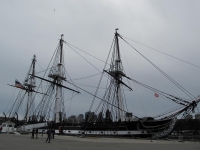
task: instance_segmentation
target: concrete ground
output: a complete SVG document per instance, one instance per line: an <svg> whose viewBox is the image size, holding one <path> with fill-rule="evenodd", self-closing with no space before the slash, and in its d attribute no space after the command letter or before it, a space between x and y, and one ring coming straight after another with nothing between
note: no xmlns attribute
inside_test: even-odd
<svg viewBox="0 0 200 150"><path fill-rule="evenodd" d="M51 143L46 143L46 135L43 136L43 138L40 134L37 139L31 139L31 134L27 135L4 134L3 134L0 134L0 150L200 150L200 142L179 142L176 140L166 141L168 140L153 140L151 143L151 140L145 139L136 139L114 138L108 138L92 137L80 138L73 136L55 136L55 139L51 139Z"/></svg>

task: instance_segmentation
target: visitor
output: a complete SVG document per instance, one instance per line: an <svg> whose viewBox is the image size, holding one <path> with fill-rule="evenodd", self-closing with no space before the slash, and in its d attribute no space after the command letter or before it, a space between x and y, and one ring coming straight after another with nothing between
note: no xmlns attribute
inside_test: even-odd
<svg viewBox="0 0 200 150"><path fill-rule="evenodd" d="M52 135L52 139L54 139L55 129L52 129L51 131Z"/></svg>
<svg viewBox="0 0 200 150"><path fill-rule="evenodd" d="M43 128L42 131L42 137L43 135L45 130Z"/></svg>
<svg viewBox="0 0 200 150"><path fill-rule="evenodd" d="M34 139L34 136L35 128L32 129L32 134L31 138Z"/></svg>
<svg viewBox="0 0 200 150"><path fill-rule="evenodd" d="M46 142L48 141L48 143L50 143L51 135L51 130L49 128L46 133L47 133L47 137Z"/></svg>
<svg viewBox="0 0 200 150"><path fill-rule="evenodd" d="M38 137L38 129L37 127L35 131L36 133L36 140Z"/></svg>

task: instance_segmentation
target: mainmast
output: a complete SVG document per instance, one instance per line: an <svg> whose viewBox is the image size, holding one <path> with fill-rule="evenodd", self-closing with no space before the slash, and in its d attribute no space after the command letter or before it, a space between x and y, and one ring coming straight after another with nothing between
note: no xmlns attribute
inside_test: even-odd
<svg viewBox="0 0 200 150"><path fill-rule="evenodd" d="M58 85L62 85L62 81L65 80L66 80L64 66L63 49L63 41L64 43L63 36L64 36L62 33L61 38L59 43L59 47L60 47L58 50L54 60L53 65L49 73L48 77L52 78L56 84L56 91L55 108L55 115L54 113L55 119L56 124L62 120L63 112L61 105L62 107L62 98L63 100L62 93L62 87Z"/></svg>
<svg viewBox="0 0 200 150"><path fill-rule="evenodd" d="M46 89L46 91L36 109L35 108L35 112L37 115L37 119L38 117L40 121L44 121L49 119L50 118L50 114L52 111L54 109L53 114L55 123L58 123L62 121L65 114L64 99L64 95L63 88L77 93L81 93L80 92L72 89L63 85L64 81L66 81L65 67L64 62L64 53L63 48L64 38L63 40L64 35L62 34L58 45L56 49L54 60L50 69L48 76L51 79L46 79L38 76L34 76L49 83ZM53 109L52 107L53 105L54 107Z"/></svg>

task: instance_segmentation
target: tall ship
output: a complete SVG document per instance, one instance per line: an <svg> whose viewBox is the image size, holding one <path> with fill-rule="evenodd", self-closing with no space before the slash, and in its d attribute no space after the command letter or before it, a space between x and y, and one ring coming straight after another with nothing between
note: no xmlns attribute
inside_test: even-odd
<svg viewBox="0 0 200 150"><path fill-rule="evenodd" d="M36 60L34 55L32 64L24 83L24 85L19 84L19 88L28 92L28 99L26 112L23 121L36 124L48 122L47 126L50 128L55 128L59 134L73 135L118 136L138 136L143 137L150 136L153 138L157 138L165 136L169 134L173 131L178 116L184 118L194 111L200 100L200 96L194 97L186 90L157 66L133 47L118 33L118 28L115 31L113 42L106 61L96 89L95 93L91 93L85 89L80 87L73 83L71 79L66 77L66 71L65 67L63 46L65 42L64 39L64 35L62 35L52 59L53 61L48 66L43 77L35 75L35 67L34 63ZM120 49L120 40L123 40L141 55L148 62L191 98L190 100L173 95L162 91L145 84L132 78L127 75L123 66ZM126 99L124 89L132 91L132 88L128 82L131 82L154 93L156 97L161 96L179 105L177 108L153 117L140 117L135 115L127 110ZM92 102L83 122L75 125L66 122L66 113L64 101L65 101L64 94L64 90L68 90L79 95L81 91L92 96ZM46 90L42 92L36 91L35 79L36 78L47 83ZM106 77L106 88L102 97L97 95L102 81L102 77ZM32 92L35 92L41 94L41 99L38 105L35 107L34 98ZM10 114L14 117L20 106L22 99L12 106L14 108ZM64 85L65 82L72 87ZM49 78L45 78L46 75ZM93 103L99 103L96 105Z"/></svg>

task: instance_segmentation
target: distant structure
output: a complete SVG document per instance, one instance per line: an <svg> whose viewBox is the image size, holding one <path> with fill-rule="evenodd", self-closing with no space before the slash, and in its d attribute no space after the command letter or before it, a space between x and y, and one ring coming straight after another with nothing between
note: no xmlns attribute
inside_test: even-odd
<svg viewBox="0 0 200 150"><path fill-rule="evenodd" d="M77 122L76 117L77 116L73 115L69 117L68 118L68 122L72 122L73 123Z"/></svg>
<svg viewBox="0 0 200 150"><path fill-rule="evenodd" d="M106 116L105 121L106 122L111 122L112 120L112 116L111 112L107 109L106 112L105 118Z"/></svg>
<svg viewBox="0 0 200 150"><path fill-rule="evenodd" d="M66 113L64 113L63 120L63 121L67 121Z"/></svg>
<svg viewBox="0 0 200 150"><path fill-rule="evenodd" d="M0 124L1 124L5 121L6 121L5 117L0 117Z"/></svg>
<svg viewBox="0 0 200 150"><path fill-rule="evenodd" d="M125 120L126 121L132 121L133 120L132 115L133 117L132 113L128 112L124 115L126 115Z"/></svg>
<svg viewBox="0 0 200 150"><path fill-rule="evenodd" d="M93 122L97 120L97 114L96 116L95 112L93 112L87 111L89 112L85 112L85 122Z"/></svg>
<svg viewBox="0 0 200 150"><path fill-rule="evenodd" d="M191 115L189 115L184 118L186 119L193 119L193 116Z"/></svg>
<svg viewBox="0 0 200 150"><path fill-rule="evenodd" d="M196 113L198 114L195 114L195 119L200 119L200 113Z"/></svg>
<svg viewBox="0 0 200 150"><path fill-rule="evenodd" d="M83 114L79 114L77 117L77 122L83 122L84 120L84 115Z"/></svg>
<svg viewBox="0 0 200 150"><path fill-rule="evenodd" d="M89 111L87 112L85 112L85 122L88 122L89 118L91 112Z"/></svg>
<svg viewBox="0 0 200 150"><path fill-rule="evenodd" d="M134 121L138 121L139 119L135 117L133 117L132 120Z"/></svg>

